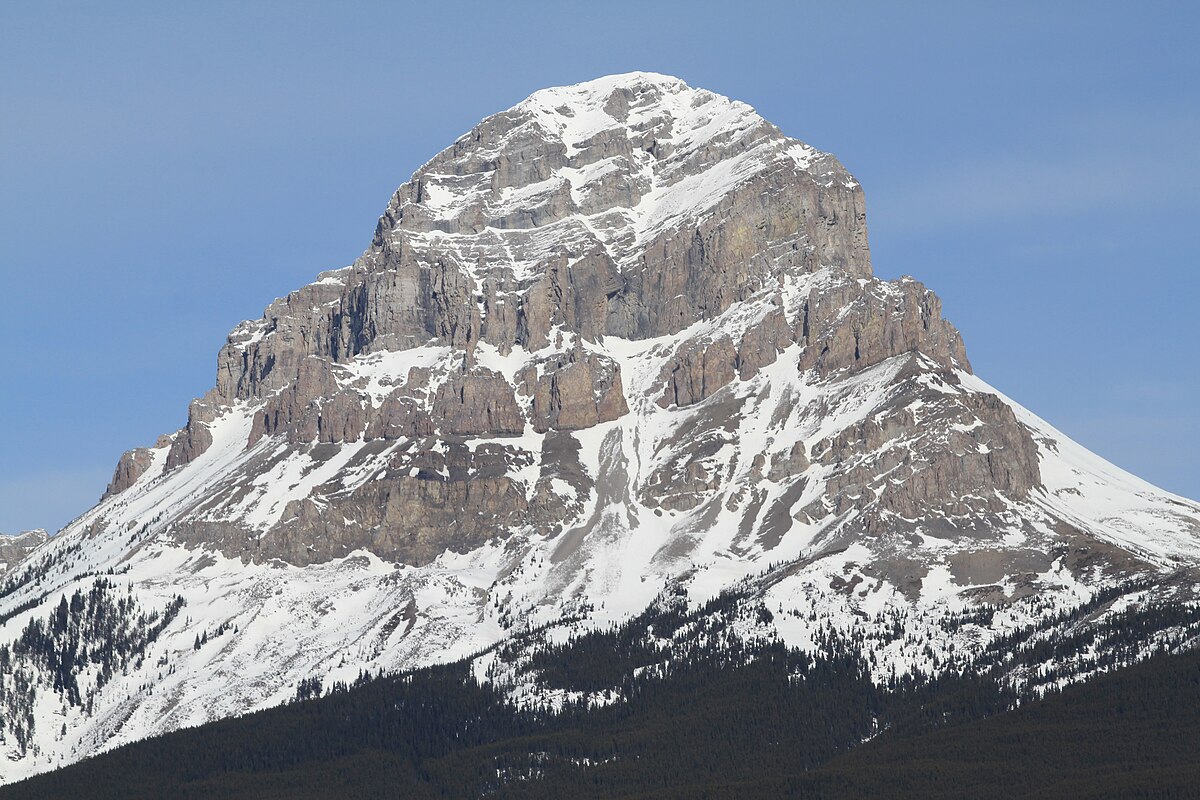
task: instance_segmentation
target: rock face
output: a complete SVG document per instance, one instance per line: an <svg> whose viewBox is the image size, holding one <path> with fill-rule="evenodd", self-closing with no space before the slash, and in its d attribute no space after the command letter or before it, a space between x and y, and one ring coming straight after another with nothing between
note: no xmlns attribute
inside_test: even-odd
<svg viewBox="0 0 1200 800"><path fill-rule="evenodd" d="M826 633L855 641L860 623L908 631L870 653L881 673L928 670L968 655L1023 620L1046 618L1133 577L1162 597L1200 565L1200 510L1104 463L978 379L936 296L915 280L883 281L872 275L862 189L836 159L786 136L747 106L661 75L635 73L544 91L482 122L418 170L390 199L367 249L357 260L270 304L261 319L239 324L219 354L214 388L191 405L184 429L122 457L103 501L11 571L15 587L0 599L0 636L15 637L29 620L109 571L147 608L165 608L178 592L189 605L146 652L143 664L102 691L86 714L46 692L39 711L56 722L11 756L9 777L147 734L283 701L302 677L352 680L359 669L392 670L476 653L517 631L566 619L599 626L644 609L667 585L702 600L735 583L790 619L771 630L797 646ZM1002 608L986 626L946 622L982 601ZM197 636L217 630L240 632L207 649L192 647Z"/></svg>
<svg viewBox="0 0 1200 800"><path fill-rule="evenodd" d="M44 529L34 529L14 535L8 535L0 534L0 572L6 571L26 558L26 556L46 542L50 537Z"/></svg>
<svg viewBox="0 0 1200 800"><path fill-rule="evenodd" d="M295 445L368 443L418 437L500 439L591 428L630 413L620 353L636 343L670 339L658 376L638 387L665 409L693 407L735 383L749 381L791 347L797 351L793 374L822 377L859 372L892 358L920 354L945 370L969 369L961 339L942 315L938 299L913 280L885 283L871 277L862 189L834 158L788 138L746 106L661 76L633 75L537 93L519 106L489 118L423 167L393 197L361 259L272 304L261 320L240 325L220 353L216 388L192 405L187 426L173 440L164 465L170 471L195 461L214 444L210 428L223 408L255 407L248 447L275 436ZM536 487L491 526L476 527L499 494L443 488L406 489L408 481L478 483L473 470L390 477L386 497L404 496L405 513L436 528L467 525L476 535L454 540L469 548L533 522L526 508L546 506ZM299 561L336 556L328 541L417 564L439 552L415 543L410 553L388 529L395 520L375 517L347 528L324 520ZM1012 419L987 421L1014 450L992 457L1023 478L1010 484L1018 500L1039 480L1028 437ZM295 548L263 549L261 533L228 518L221 525L226 553L295 559ZM120 463L109 494L124 490L149 467L150 451L136 449ZM192 515L179 520L181 538L201 541L209 527ZM381 487L363 486L362 505L375 502ZM921 490L921 502L941 507L935 491ZM678 470L698 470L679 453Z"/></svg>
<svg viewBox="0 0 1200 800"><path fill-rule="evenodd" d="M102 499L106 499L123 491L131 486L149 469L153 462L153 451L149 448L135 448L124 453L118 463L111 480Z"/></svg>

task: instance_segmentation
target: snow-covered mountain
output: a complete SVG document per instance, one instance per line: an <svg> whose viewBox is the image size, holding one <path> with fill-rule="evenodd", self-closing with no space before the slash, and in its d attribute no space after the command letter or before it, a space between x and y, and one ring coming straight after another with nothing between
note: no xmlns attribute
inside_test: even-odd
<svg viewBox="0 0 1200 800"><path fill-rule="evenodd" d="M15 534L0 534L0 573L24 559L29 553L48 540L49 536L46 530L40 529L35 529Z"/></svg>
<svg viewBox="0 0 1200 800"><path fill-rule="evenodd" d="M899 623L907 635L864 641L882 674L960 665L1001 634L1057 616L1109 590L1115 598L1096 617L1138 604L1192 602L1200 549L1200 505L1157 489L1095 456L977 378L937 298L916 280L882 281L871 274L862 189L835 158L789 138L746 106L663 75L633 73L540 92L481 123L421 168L392 197L363 256L273 303L261 319L239 324L220 353L215 389L192 404L186 428L123 456L103 501L5 573L0 610L0 692L7 781L138 738L283 702L311 675L330 681L476 655L481 676L504 671L485 650L515 633L557 623L556 637L627 618L669 589L697 605L736 584L776 612L759 632L808 649L820 633ZM982 605L994 610L985 621L961 622Z"/></svg>

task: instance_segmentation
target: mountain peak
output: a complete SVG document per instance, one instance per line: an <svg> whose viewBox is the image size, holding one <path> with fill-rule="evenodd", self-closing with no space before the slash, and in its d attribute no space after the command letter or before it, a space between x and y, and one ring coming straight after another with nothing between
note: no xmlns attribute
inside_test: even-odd
<svg viewBox="0 0 1200 800"><path fill-rule="evenodd" d="M533 113L546 130L576 146L611 127L651 128L669 121L685 130L676 131L676 136L701 125L712 128L712 132L735 127L753 127L764 122L750 106L702 89L694 89L678 78L654 73L632 72L602 77L577 84L540 90L516 106L515 110Z"/></svg>
<svg viewBox="0 0 1200 800"><path fill-rule="evenodd" d="M377 227L374 248L362 263L374 270L386 251L421 250L440 258L451 244L485 268L471 273L481 284L487 276L516 288L540 277L561 258L600 251L614 272L625 275L645 267L643 254L657 242L691 236L698 228L714 224L736 205L758 220L736 259L775 243L778 269L806 272L821 264L864 275L870 273L861 189L837 159L785 135L746 105L668 76L638 72L600 78L576 85L540 90L510 109L489 116L420 168L394 195ZM820 193L819 207L803 209L793 204L814 190ZM667 327L676 328L697 318L695 308ZM784 251L785 239L796 245Z"/></svg>
<svg viewBox="0 0 1200 800"><path fill-rule="evenodd" d="M680 93L696 91L680 78L659 73L644 71L632 71L606 75L577 83L540 89L531 94L521 105L532 103L556 107L562 104L570 105L581 102L603 102L616 90L641 91L652 89L668 93Z"/></svg>

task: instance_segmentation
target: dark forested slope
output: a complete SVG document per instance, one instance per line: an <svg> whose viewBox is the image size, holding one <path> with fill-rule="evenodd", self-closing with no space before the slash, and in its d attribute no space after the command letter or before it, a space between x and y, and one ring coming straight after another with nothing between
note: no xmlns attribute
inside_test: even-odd
<svg viewBox="0 0 1200 800"><path fill-rule="evenodd" d="M767 640L688 649L664 673L630 677L629 665L647 657L635 626L588 635L566 647L543 650L534 660L545 683L565 687L620 684L621 701L603 708L568 705L556 714L516 709L492 688L475 684L463 663L367 681L313 699L144 741L0 790L0 798L149 798L154 797L309 798L350 797L656 798L1077 797L1184 798L1200 794L1200 653L1157 657L1005 712L1014 698L990 677L950 676L931 683L875 686L860 661L831 644L819 658L808 657ZM693 623L665 604L638 623L660 631Z"/></svg>

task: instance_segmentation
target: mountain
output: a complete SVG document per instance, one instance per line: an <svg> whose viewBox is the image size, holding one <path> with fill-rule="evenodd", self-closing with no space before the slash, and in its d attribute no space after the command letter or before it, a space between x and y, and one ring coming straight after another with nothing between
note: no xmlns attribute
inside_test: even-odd
<svg viewBox="0 0 1200 800"><path fill-rule="evenodd" d="M552 714L516 708L494 686L470 680L469 663L439 666L341 687L323 696L138 742L44 775L1 788L0 798L254 798L527 798L977 798L1190 798L1195 796L1200 767L1193 755L1200 744L1200 652L1158 656L1003 711L1013 698L985 674L949 675L924 684L876 686L853 655L809 658L776 642L762 642L741 653L753 656L732 667L728 647L697 648L674 661L671 675L640 674L623 683L619 703L568 706ZM604 654L615 638L586 636L541 662L543 670L585 681L604 669ZM670 610L658 609L632 625L669 623Z"/></svg>
<svg viewBox="0 0 1200 800"><path fill-rule="evenodd" d="M535 655L666 604L696 613L725 592L742 598L720 621L721 636L823 653L831 640L865 658L874 679L949 673L996 661L1005 684L1033 694L1160 651L1193 647L1196 622L1154 610L1193 608L1200 553L1200 505L1157 489L1095 456L973 375L962 340L932 293L912 278L884 282L872 275L862 188L835 158L788 137L745 105L658 74L633 73L540 92L478 125L418 170L390 199L367 250L350 266L324 273L233 330L219 354L215 388L191 404L185 428L123 455L102 501L6 573L0 592L0 705L8 781L150 735L279 704L317 678L328 684L470 657L474 675L525 706L613 700L605 686L551 686ZM642 650L670 663L672 648L708 628L700 623L666 637L641 629ZM1030 656L1009 669L997 647L1020 639ZM1154 623L1114 628L1133 611Z"/></svg>
<svg viewBox="0 0 1200 800"><path fill-rule="evenodd" d="M0 534L0 573L23 560L29 553L47 541L49 537L47 531L40 529L34 529L13 535L5 534Z"/></svg>

